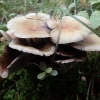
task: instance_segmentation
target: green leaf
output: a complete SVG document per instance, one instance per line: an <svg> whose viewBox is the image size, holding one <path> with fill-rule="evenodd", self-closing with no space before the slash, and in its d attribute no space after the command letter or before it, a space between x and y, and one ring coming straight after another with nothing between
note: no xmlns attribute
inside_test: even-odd
<svg viewBox="0 0 100 100"><path fill-rule="evenodd" d="M82 16L88 19L89 19L89 15L88 15L87 11L81 11L76 15Z"/></svg>
<svg viewBox="0 0 100 100"><path fill-rule="evenodd" d="M50 67L45 70L46 73L50 73L52 70L52 68Z"/></svg>
<svg viewBox="0 0 100 100"><path fill-rule="evenodd" d="M88 4L89 3L93 4L92 5L96 3L100 3L100 0L89 0Z"/></svg>
<svg viewBox="0 0 100 100"><path fill-rule="evenodd" d="M90 17L90 20L92 24L92 26L94 29L99 27L100 25L100 11L97 10L93 12Z"/></svg>
<svg viewBox="0 0 100 100"><path fill-rule="evenodd" d="M13 17L17 15L16 13L13 13L9 14L9 17Z"/></svg>
<svg viewBox="0 0 100 100"><path fill-rule="evenodd" d="M55 70L52 70L51 74L50 72L50 75L55 76L59 75L57 74L59 73Z"/></svg>
<svg viewBox="0 0 100 100"><path fill-rule="evenodd" d="M37 78L43 80L46 76L46 72L41 72L43 73L39 73L37 76Z"/></svg>
<svg viewBox="0 0 100 100"><path fill-rule="evenodd" d="M40 63L40 69L43 71L45 71L47 67L46 68L46 63L42 61Z"/></svg>
<svg viewBox="0 0 100 100"><path fill-rule="evenodd" d="M71 3L68 7L69 10L75 7L75 2Z"/></svg>
<svg viewBox="0 0 100 100"><path fill-rule="evenodd" d="M6 31L7 29L7 28L6 24L0 24L0 30L2 30Z"/></svg>
<svg viewBox="0 0 100 100"><path fill-rule="evenodd" d="M98 32L91 27L89 26L85 23L73 15L68 12L67 12L69 16L70 16L81 23L82 24L89 29L98 36L100 37L100 33L99 35Z"/></svg>

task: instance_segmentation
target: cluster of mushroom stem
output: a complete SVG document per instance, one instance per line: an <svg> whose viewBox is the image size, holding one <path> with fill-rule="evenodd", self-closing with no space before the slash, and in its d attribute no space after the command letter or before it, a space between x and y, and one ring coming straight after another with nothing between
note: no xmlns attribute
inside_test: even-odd
<svg viewBox="0 0 100 100"><path fill-rule="evenodd" d="M30 13L24 16L17 16L9 21L8 20L7 26L8 30L5 32L1 30L1 32L6 39L7 39L8 43L5 47L3 52L1 56L0 57L0 76L3 78L5 78L10 74L22 68L27 66L29 62L38 63L41 61L43 61L51 65L51 60L55 54L55 58L53 62L54 63L60 63L62 64L74 62L79 62L83 61L87 58L87 54L86 51L100 51L100 40L98 36L97 36L86 27L82 24L73 18L69 16L63 16L61 20L50 16L49 14L41 13ZM75 18L76 17L91 27L91 22L87 19L81 16L76 16L75 14ZM59 29L60 31L60 35L59 42L56 41L58 41L59 31ZM58 44L57 51L56 48L56 44ZM58 23L61 21L61 25ZM61 31L60 29L60 25L61 27Z"/></svg>

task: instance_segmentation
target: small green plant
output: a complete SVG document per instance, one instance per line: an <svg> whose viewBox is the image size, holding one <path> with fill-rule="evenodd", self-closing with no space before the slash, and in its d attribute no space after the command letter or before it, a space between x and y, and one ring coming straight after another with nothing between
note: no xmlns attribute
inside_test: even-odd
<svg viewBox="0 0 100 100"><path fill-rule="evenodd" d="M47 78L47 75L55 76L59 73L57 71L52 69L52 67L48 67L47 69L47 67L45 63L46 62L41 61L40 64L40 66L39 66L42 71L45 71L40 73L37 75L37 78L43 80L46 76Z"/></svg>

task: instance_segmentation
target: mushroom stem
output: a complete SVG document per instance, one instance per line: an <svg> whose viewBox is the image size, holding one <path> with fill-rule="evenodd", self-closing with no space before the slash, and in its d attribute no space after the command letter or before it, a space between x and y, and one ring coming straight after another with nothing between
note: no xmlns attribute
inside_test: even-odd
<svg viewBox="0 0 100 100"><path fill-rule="evenodd" d="M0 30L0 32L7 40L9 42L12 40L10 36L11 35L9 35L5 32L2 30Z"/></svg>

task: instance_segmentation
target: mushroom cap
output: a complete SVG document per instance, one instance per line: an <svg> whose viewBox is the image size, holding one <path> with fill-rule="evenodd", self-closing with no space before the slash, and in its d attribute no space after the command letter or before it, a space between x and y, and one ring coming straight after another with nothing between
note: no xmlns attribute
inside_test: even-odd
<svg viewBox="0 0 100 100"><path fill-rule="evenodd" d="M36 13L38 14L34 13L30 13L25 16L27 18L40 20L45 20L43 21L50 19L50 15L49 14L41 13Z"/></svg>
<svg viewBox="0 0 100 100"><path fill-rule="evenodd" d="M0 42L2 43L6 41L6 38L2 36L1 38L0 36Z"/></svg>
<svg viewBox="0 0 100 100"><path fill-rule="evenodd" d="M81 50L78 50L74 48L68 44L62 44L60 45L59 43L58 48L56 52L57 55L59 55L67 57L72 57L76 56L76 54Z"/></svg>
<svg viewBox="0 0 100 100"><path fill-rule="evenodd" d="M71 58L63 60L57 60L54 62L59 63L63 63L61 64L67 63L76 62L80 62L84 61L84 59L76 58L72 57L74 58ZM85 58L86 58L86 57L85 56Z"/></svg>
<svg viewBox="0 0 100 100"><path fill-rule="evenodd" d="M87 53L85 51L79 51L79 53L76 53L76 55L72 57L68 57L68 56L65 57L65 55L64 56L62 55L63 56L62 58L64 59L55 60L56 63L71 63L71 62L81 62L84 61L87 58ZM60 58L61 58L61 57ZM64 58L63 57L64 57Z"/></svg>
<svg viewBox="0 0 100 100"><path fill-rule="evenodd" d="M46 20L50 19L50 15L49 14L41 13L37 13L37 18L41 20Z"/></svg>
<svg viewBox="0 0 100 100"><path fill-rule="evenodd" d="M61 31L60 35L59 44L64 44L68 43L75 42L82 40L87 37L88 37L91 32L89 29L79 22L73 18L69 16L64 16L63 18L62 16L61 25ZM50 35L52 42L57 43L58 36L60 31L60 21L58 20L51 19L47 21L47 23L48 27L52 29L52 32L51 30ZM89 20L81 16L74 16L76 17L88 25L91 26L91 24Z"/></svg>
<svg viewBox="0 0 100 100"><path fill-rule="evenodd" d="M25 16L25 17L29 19L36 19L36 13L30 13Z"/></svg>
<svg viewBox="0 0 100 100"><path fill-rule="evenodd" d="M22 54L22 52L16 50L11 48L7 45L6 45L3 50L2 54L0 56L0 75L3 79L4 78L7 76L7 70L6 69L9 64L18 56Z"/></svg>
<svg viewBox="0 0 100 100"><path fill-rule="evenodd" d="M8 75L12 74L12 73L17 71L26 67L32 62L33 63L37 61L35 60L37 60L39 56L36 56L32 54L26 53L24 53L24 54L17 57L11 62L9 66L7 66L8 74Z"/></svg>
<svg viewBox="0 0 100 100"><path fill-rule="evenodd" d="M68 58L70 59L60 60L54 61L57 63L63 63L61 64L68 63L75 62L75 59L73 58Z"/></svg>
<svg viewBox="0 0 100 100"><path fill-rule="evenodd" d="M95 34L93 33L91 34L85 39L81 41L74 43L69 44L71 45L71 46L80 50L87 51L100 51L100 37L99 37Z"/></svg>
<svg viewBox="0 0 100 100"><path fill-rule="evenodd" d="M59 28L59 20L54 19L56 18L52 18L48 20L47 19L47 24L50 29Z"/></svg>
<svg viewBox="0 0 100 100"><path fill-rule="evenodd" d="M7 67L8 68L3 69L1 75L2 78L7 78L8 76L8 75L12 74L12 73L17 71L21 69L26 67L28 64L29 63L32 61L34 61L35 58L34 55L29 56L31 55L30 54L26 54L28 53L21 55L17 57L14 59L13 60Z"/></svg>
<svg viewBox="0 0 100 100"><path fill-rule="evenodd" d="M39 38L50 37L49 32L50 34L50 29L48 27L46 23L46 19L47 20L50 18L48 17L47 16L48 16L50 16L45 14L43 15L44 14L39 13L35 16L35 13L30 13L32 14L29 14L25 16L18 16L10 20L7 25L8 30L10 30L10 32L14 34L14 36L21 38ZM42 16L46 15L45 16L47 17L44 17Z"/></svg>
<svg viewBox="0 0 100 100"><path fill-rule="evenodd" d="M11 38L15 38L14 34L11 32L9 31L11 30L7 30L6 32Z"/></svg>
<svg viewBox="0 0 100 100"><path fill-rule="evenodd" d="M55 62L58 63L67 63L76 62L74 61L79 62L84 61L87 57L87 53L84 51L79 50L75 48L74 48L68 44L62 44L58 46L58 49L56 53L57 54L55 58Z"/></svg>
<svg viewBox="0 0 100 100"><path fill-rule="evenodd" d="M8 70L6 69L5 68L1 75L2 78L7 78L8 76Z"/></svg>
<svg viewBox="0 0 100 100"><path fill-rule="evenodd" d="M17 38L13 39L9 44L9 48L10 47L14 49L18 49L17 50L29 53L36 55L40 55L41 56L46 55L44 56L49 56L53 54L55 50L55 47L50 43L48 43L39 48L35 48L34 46L30 46L26 40L24 39Z"/></svg>

